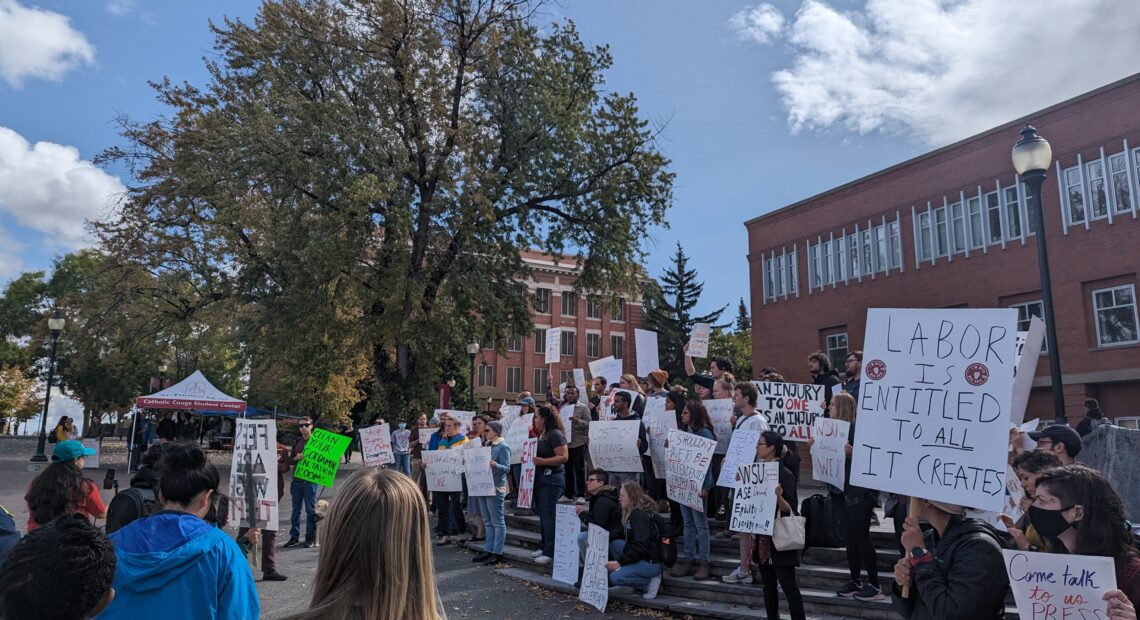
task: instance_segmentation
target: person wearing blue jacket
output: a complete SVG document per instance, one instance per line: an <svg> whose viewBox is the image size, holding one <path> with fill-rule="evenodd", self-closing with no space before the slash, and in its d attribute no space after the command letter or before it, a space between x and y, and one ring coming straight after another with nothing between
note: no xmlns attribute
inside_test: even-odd
<svg viewBox="0 0 1140 620"><path fill-rule="evenodd" d="M498 421L492 421L487 424L485 439L491 448L491 459L488 465L492 472L496 492L494 496L476 497L480 502L480 510L487 534L483 552L473 557L473 562L481 562L485 565L491 565L502 561L506 529L504 510L505 500L508 488L507 477L511 469L511 449L502 437L503 425Z"/></svg>
<svg viewBox="0 0 1140 620"><path fill-rule="evenodd" d="M252 573L237 544L221 530L203 521L220 481L218 472L199 447L193 444L172 444L159 462L161 510L146 518L134 521L111 535L117 562L114 584L115 598L100 616L100 620L152 620L157 614L168 620L257 618L261 612Z"/></svg>

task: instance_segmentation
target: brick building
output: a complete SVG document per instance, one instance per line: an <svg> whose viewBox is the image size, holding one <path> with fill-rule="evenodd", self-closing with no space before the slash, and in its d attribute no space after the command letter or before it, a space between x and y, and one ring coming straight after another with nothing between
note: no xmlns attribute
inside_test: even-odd
<svg viewBox="0 0 1140 620"><path fill-rule="evenodd" d="M634 329L643 326L641 298L624 299L615 312L605 310L584 295L577 294L572 290L577 277L573 256L564 257L558 265L548 254L523 250L523 258L533 271L526 283L533 296L532 317L534 328L531 333L510 338L505 344L503 353L497 353L492 342L476 357L476 371L475 395L484 408L498 406L497 401L504 399L513 400L520 391L530 390L539 402L545 399L548 368L544 361L546 329L561 328L561 362L553 368L555 383L572 382L573 368L583 368L589 378L588 362L612 355L623 360L623 371L631 373L637 368L634 356ZM610 382L617 382L617 377L606 377Z"/></svg>
<svg viewBox="0 0 1140 620"><path fill-rule="evenodd" d="M867 307L1015 307L1023 320L1042 311L1034 223L1026 209L1025 188L1014 171L1009 154L1023 122L1030 121L1052 146L1055 161L1042 190L1067 415L1074 421L1083 416L1082 400L1095 396L1108 417L1134 429L1140 412L1140 354L1136 294L1140 254L1140 223L1136 200L1140 187L1140 79L1139 74L745 222L748 231L751 304L754 312L753 367L775 366L792 381L807 381L806 357L819 348L838 361L862 345ZM1047 357L1041 356L1026 417L1053 418Z"/></svg>

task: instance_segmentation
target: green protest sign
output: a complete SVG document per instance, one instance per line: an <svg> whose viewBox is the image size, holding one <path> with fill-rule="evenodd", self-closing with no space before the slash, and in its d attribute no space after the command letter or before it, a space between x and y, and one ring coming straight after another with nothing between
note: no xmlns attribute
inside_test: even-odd
<svg viewBox="0 0 1140 620"><path fill-rule="evenodd" d="M321 429L315 429L306 444L303 455L305 457L296 464L293 475L295 479L304 480L328 487L333 486L336 474L340 465L341 458L351 442L351 438Z"/></svg>

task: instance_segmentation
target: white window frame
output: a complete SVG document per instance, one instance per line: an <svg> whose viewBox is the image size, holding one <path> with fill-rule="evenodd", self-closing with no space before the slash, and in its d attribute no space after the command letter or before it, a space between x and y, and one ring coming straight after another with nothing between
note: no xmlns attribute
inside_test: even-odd
<svg viewBox="0 0 1140 620"><path fill-rule="evenodd" d="M561 316L576 316L577 308L578 296L575 292L569 291L563 291L560 295ZM569 303L569 313L567 307Z"/></svg>
<svg viewBox="0 0 1140 620"><path fill-rule="evenodd" d="M1133 209L1135 196L1132 190L1131 174L1129 168L1129 159L1127 151L1123 151L1109 156L1107 159L1107 164L1110 181L1111 193L1113 205L1113 211L1115 215L1122 215L1131 213ZM1126 208L1121 209L1117 193L1118 186L1117 181L1118 177L1123 177L1122 182L1122 186L1127 190L1128 196L1128 204ZM1117 172L1112 170L1113 162L1124 161L1123 171Z"/></svg>
<svg viewBox="0 0 1140 620"><path fill-rule="evenodd" d="M1097 343L1098 347L1106 348L1131 345L1140 343L1140 320L1137 315L1137 306L1135 294L1135 285L1127 284L1098 289L1091 292L1093 313L1097 336ZM1132 340L1110 343L1104 343L1099 313L1103 310L1120 308L1125 306L1114 305L1108 308L1098 308L1096 298L1098 293L1112 292L1113 296L1113 301L1115 305L1115 291L1127 288L1131 292L1132 304L1133 324L1137 331Z"/></svg>
<svg viewBox="0 0 1140 620"><path fill-rule="evenodd" d="M495 366L482 361L478 368L477 377L477 387L495 387Z"/></svg>
<svg viewBox="0 0 1140 620"><path fill-rule="evenodd" d="M1080 165L1061 169L1061 180L1059 184L1062 188L1062 194L1064 206L1063 214L1066 220L1071 226L1083 225L1089 220L1089 206L1087 198L1087 193L1083 185ZM1077 190L1081 200L1081 210L1082 216L1080 220L1073 219L1072 190ZM1075 183L1070 182L1070 177L1075 175L1076 179Z"/></svg>
<svg viewBox="0 0 1140 620"><path fill-rule="evenodd" d="M521 336L511 336L507 339L506 350L509 352L515 353L522 352L525 345L525 337ZM513 346L517 343L517 347Z"/></svg>
<svg viewBox="0 0 1140 620"><path fill-rule="evenodd" d="M623 298L619 298L616 310L611 315L611 322L624 322L624 312L626 300Z"/></svg>
<svg viewBox="0 0 1140 620"><path fill-rule="evenodd" d="M602 307L594 298L587 298L587 319L600 320L602 317Z"/></svg>
<svg viewBox="0 0 1140 620"><path fill-rule="evenodd" d="M507 393L514 394L521 392L523 387L522 376L522 367L512 366L510 367L506 367L506 381L505 388ZM511 387L518 388L512 390Z"/></svg>
<svg viewBox="0 0 1140 620"><path fill-rule="evenodd" d="M968 252L969 242L967 229L965 205L960 200L949 204L950 213L951 249L951 254L964 254Z"/></svg>
<svg viewBox="0 0 1140 620"><path fill-rule="evenodd" d="M971 250L977 250L986 247L985 239L984 212L981 198L977 196L972 196L965 199L965 206L964 211L969 230L968 234L967 247ZM981 240L980 245L974 241L975 233ZM974 219L976 214L977 218L976 223ZM971 208L976 206L976 210Z"/></svg>
<svg viewBox="0 0 1140 620"><path fill-rule="evenodd" d="M610 334L610 345L611 355L617 359L624 359L624 353L625 351L624 347L625 341L624 334ZM620 346L614 347L615 339L622 344Z"/></svg>
<svg viewBox="0 0 1140 620"><path fill-rule="evenodd" d="M543 367L537 367L532 369L532 390L533 394L544 394L547 392L548 384L548 377L549 371L544 365Z"/></svg>
<svg viewBox="0 0 1140 620"><path fill-rule="evenodd" d="M551 288L535 288L533 300L534 311L538 314L546 314L550 313L550 306Z"/></svg>
<svg viewBox="0 0 1140 620"><path fill-rule="evenodd" d="M1109 218L1112 207L1108 196L1107 187L1107 180L1105 176L1104 162L1098 158L1085 163L1085 182L1087 193L1089 208L1089 215L1091 220L1095 221ZM1096 201L1094 186L1097 180L1101 181L1105 189L1104 214L1099 216L1096 215L1094 206ZM1098 166L1100 170L1100 177L1094 177L1092 173Z"/></svg>
<svg viewBox="0 0 1140 620"><path fill-rule="evenodd" d="M1140 430L1140 416L1121 416L1112 418L1115 425L1120 427L1135 430Z"/></svg>
<svg viewBox="0 0 1140 620"><path fill-rule="evenodd" d="M586 337L586 357L593 359L600 358L602 349L601 344L601 334L599 333L587 332ZM593 339L595 346L593 352L591 352L591 339Z"/></svg>
<svg viewBox="0 0 1140 620"><path fill-rule="evenodd" d="M1009 304L1009 308L1018 310L1018 316L1017 327L1018 331L1027 331L1030 320L1032 316L1037 316L1044 320L1044 309L1042 300L1038 299L1013 304ZM1038 306L1041 312L1035 315L1030 313L1030 306ZM1041 355L1045 355L1048 351L1047 341L1043 341ZM1027 318L1023 319L1021 317L1023 309ZM1022 328L1024 322L1024 330Z"/></svg>
<svg viewBox="0 0 1140 620"><path fill-rule="evenodd" d="M576 356L576 331L561 328L560 335L560 355L572 357Z"/></svg>
<svg viewBox="0 0 1140 620"><path fill-rule="evenodd" d="M547 328L535 327L532 333L535 339L533 351L535 353L545 353L545 343Z"/></svg>
<svg viewBox="0 0 1140 620"><path fill-rule="evenodd" d="M850 354L850 342L847 331L830 333L825 335L825 352L834 367L836 357L831 354L834 351L844 350L844 359ZM843 338L843 347L833 346L833 338L838 340L839 336Z"/></svg>
<svg viewBox="0 0 1140 620"><path fill-rule="evenodd" d="M983 205L986 217L988 235L987 240L987 245L1000 245L1004 250L1006 241L1006 225L1001 197L1000 185L998 189L984 194ZM999 229L995 238L993 227L992 215L995 211L998 216L998 221ZM991 195L995 199L992 205L990 200Z"/></svg>

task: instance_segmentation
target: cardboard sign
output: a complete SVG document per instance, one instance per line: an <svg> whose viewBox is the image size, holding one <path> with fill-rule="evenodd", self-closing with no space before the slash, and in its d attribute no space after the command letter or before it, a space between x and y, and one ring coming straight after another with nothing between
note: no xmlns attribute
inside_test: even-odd
<svg viewBox="0 0 1140 620"><path fill-rule="evenodd" d="M304 480L328 487L333 486L336 474L341 464L341 460L352 439L320 428L313 430L312 435L306 443L302 459L296 464L293 474L294 479Z"/></svg>
<svg viewBox="0 0 1140 620"><path fill-rule="evenodd" d="M668 433L668 447L666 453L666 485L668 498L700 512L704 512L704 502L700 495L706 474L711 464L716 442L710 439L676 429L670 429Z"/></svg>
<svg viewBox="0 0 1140 620"><path fill-rule="evenodd" d="M851 485L989 510L1000 510L1004 500L1008 435L1015 359L1016 309L870 309L868 315L858 415L851 473Z"/></svg>
<svg viewBox="0 0 1140 620"><path fill-rule="evenodd" d="M849 422L841 420L828 418L817 418L814 423L813 432L814 443L811 448L811 452L813 471L813 478L818 481L831 484L841 490L845 488L846 445L850 426Z"/></svg>
<svg viewBox="0 0 1140 620"><path fill-rule="evenodd" d="M781 434L787 441L806 442L810 439L810 431L815 420L823 415L824 385L753 381L758 393L757 406L758 412L765 417L771 429Z"/></svg>
<svg viewBox="0 0 1140 620"><path fill-rule="evenodd" d="M359 429L362 457L366 466L377 467L394 463L394 455L391 442L390 426L387 422L381 425L375 425Z"/></svg>
<svg viewBox="0 0 1140 620"><path fill-rule="evenodd" d="M551 328L546 330L545 355L545 364L556 364L560 362L561 328Z"/></svg>
<svg viewBox="0 0 1140 620"><path fill-rule="evenodd" d="M609 583L608 578L609 574L605 566L609 555L609 534L607 530L595 524L590 523L588 527L588 541L582 578L578 598L584 602L604 613L608 600Z"/></svg>
<svg viewBox="0 0 1140 620"><path fill-rule="evenodd" d="M585 398L585 392L587 388L584 369L580 368L575 368L573 371L573 377L574 385L579 388L580 395L580 399Z"/></svg>
<svg viewBox="0 0 1140 620"><path fill-rule="evenodd" d="M464 449L444 449L442 450L426 450L422 453L427 479L427 487L429 491L452 492L458 492L462 490L462 475L464 471Z"/></svg>
<svg viewBox="0 0 1140 620"><path fill-rule="evenodd" d="M569 584L574 584L578 578L579 556L580 550L577 541L577 536L581 528L581 522L575 510L576 506L572 504L556 504L555 540L552 579Z"/></svg>
<svg viewBox="0 0 1140 620"><path fill-rule="evenodd" d="M660 368L658 348L658 340L656 332L647 330L635 329L635 349L637 360L637 376L644 377L654 370Z"/></svg>
<svg viewBox="0 0 1140 620"><path fill-rule="evenodd" d="M665 444L669 437L669 431L677 429L675 412L665 410L666 398L651 397L647 399L645 410L642 420L645 427L650 450L650 454L655 477L659 479L665 479L667 469Z"/></svg>
<svg viewBox="0 0 1140 620"><path fill-rule="evenodd" d="M536 455L538 439L526 439L523 443L521 453L521 460L520 487L518 492L517 507L522 508L532 508L533 498L536 469L534 462Z"/></svg>
<svg viewBox="0 0 1140 620"><path fill-rule="evenodd" d="M98 439L82 439L81 442L84 447L95 451L95 454L85 457L85 462L84 469L100 469L100 453L101 447Z"/></svg>
<svg viewBox="0 0 1140 620"><path fill-rule="evenodd" d="M728 449L725 454L718 479L715 485L728 488L738 488L738 482L736 476L738 466L744 464L751 464L756 460L757 448L762 432L755 430L738 430L733 433Z"/></svg>
<svg viewBox="0 0 1140 620"><path fill-rule="evenodd" d="M1041 352L1045 334L1045 324L1040 318L1033 316L1030 321L1030 326L1028 332L1018 332L1017 345L1017 358L1010 415L1010 422L1019 426L1024 420L1025 411Z"/></svg>
<svg viewBox="0 0 1140 620"><path fill-rule="evenodd" d="M1021 551L1002 550L1003 556L1019 616L1028 619L1109 619L1108 602L1102 599L1107 591L1118 589L1113 559L1109 557L1053 554Z"/></svg>
<svg viewBox="0 0 1140 620"><path fill-rule="evenodd" d="M708 356L708 349L711 326L709 323L694 323L691 333L687 353L691 357L700 358L704 358Z"/></svg>
<svg viewBox="0 0 1140 620"><path fill-rule="evenodd" d="M776 462L763 462L739 465L734 472L740 479L735 491L729 530L737 532L772 535L778 503L775 490L778 484L780 463Z"/></svg>
<svg viewBox="0 0 1140 620"><path fill-rule="evenodd" d="M641 457L638 445L640 420L591 421L588 442L590 454L594 467L611 472L643 472Z"/></svg>
<svg viewBox="0 0 1140 620"><path fill-rule="evenodd" d="M240 526L250 526L252 519L254 527L277 531L279 518L278 500L280 491L277 487L277 454L276 425L267 420L251 420L239 418L236 422L228 492L230 520ZM250 509L255 511L251 518Z"/></svg>
<svg viewBox="0 0 1140 620"><path fill-rule="evenodd" d="M463 449L464 469L469 497L488 497L497 495L493 477L493 473L490 468L491 452L491 447Z"/></svg>
<svg viewBox="0 0 1140 620"><path fill-rule="evenodd" d="M529 437L530 430L533 423L534 413L527 413L529 414L517 416L510 425L504 438L511 450L512 459L511 464L517 464L521 463L524 444Z"/></svg>
<svg viewBox="0 0 1140 620"><path fill-rule="evenodd" d="M593 378L602 377L605 379L607 386L619 382L620 377L623 373L622 360L614 358L612 355L588 363L590 373Z"/></svg>
<svg viewBox="0 0 1140 620"><path fill-rule="evenodd" d="M713 424L717 442L715 453L723 455L727 452L733 433L732 417L734 413L734 406L731 398L715 399L702 401Z"/></svg>

